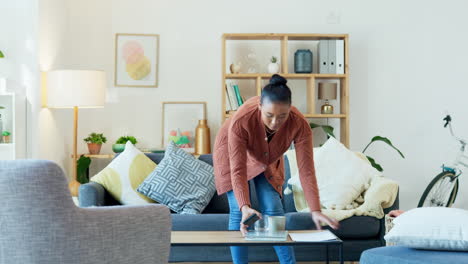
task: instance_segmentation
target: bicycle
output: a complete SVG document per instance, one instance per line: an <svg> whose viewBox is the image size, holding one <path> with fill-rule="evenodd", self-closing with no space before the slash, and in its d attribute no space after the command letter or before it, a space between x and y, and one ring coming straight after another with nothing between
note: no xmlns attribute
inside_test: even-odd
<svg viewBox="0 0 468 264"><path fill-rule="evenodd" d="M460 150L455 160L451 166L442 165L442 172L436 176L434 178L429 184L423 193L418 203L418 207L451 207L455 201L458 191L459 184L458 179L462 173L462 169L468 167L468 156L464 154L467 143L468 142L463 139L456 137L453 132L451 122L452 120L449 114L443 119L445 122L444 128L449 126L450 132L453 138L455 138L461 145Z"/></svg>

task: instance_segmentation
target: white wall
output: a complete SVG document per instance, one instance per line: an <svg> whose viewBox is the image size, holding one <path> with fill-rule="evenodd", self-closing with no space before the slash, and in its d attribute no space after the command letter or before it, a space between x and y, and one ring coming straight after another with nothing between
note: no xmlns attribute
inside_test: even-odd
<svg viewBox="0 0 468 264"><path fill-rule="evenodd" d="M44 72L54 69L59 69L68 68L69 54L71 50L70 43L72 41L69 24L70 16L69 7L66 1L58 0L39 0L39 35L38 39L39 55L39 71ZM36 132L40 147L38 152L33 154L33 157L39 157L45 159L52 160L60 164L64 167L66 172L69 172L71 161L70 157L72 145L71 139L67 138L67 134L72 134L72 130L73 114L72 110L60 110L44 108L40 106L37 111L37 119L39 120Z"/></svg>
<svg viewBox="0 0 468 264"><path fill-rule="evenodd" d="M38 16L37 12L38 6L37 0L18 0L14 1L0 0L0 50L2 50L6 58L0 59L0 79L6 79L5 83L7 92L12 92L16 93L18 99L16 107L16 131L13 131L16 151L15 156L18 158L24 158L33 152L38 150L38 144L30 144L36 139L33 132L32 127L38 125L37 121L32 114L37 109L38 87L37 83L38 79L37 62L37 24ZM26 111L29 113L26 121ZM25 146L29 146L28 150Z"/></svg>
<svg viewBox="0 0 468 264"><path fill-rule="evenodd" d="M468 125L464 103L468 95L464 78L467 72L468 49L464 46L468 38L463 32L468 22L465 12L468 5L465 1L453 1L449 4L437 1L309 1L211 1L99 0L67 0L68 28L49 29L60 39L66 36L67 50L61 54L64 65L77 68L103 68L109 75L109 101L105 108L80 111L79 130L80 140L92 131L103 132L111 142L104 146L103 152L110 152L112 141L125 132L139 137L141 147L160 146L161 101L207 101L209 123L214 135L220 125L221 35L227 32L348 33L350 37L350 73L351 149L361 150L374 135L388 136L404 153L407 159L398 158L397 153L382 145L374 145L369 151L383 166L387 177L397 180L401 186L401 208L407 209L415 206L425 186L438 171L441 164L454 156L458 146L449 138L448 131L442 128L442 119L445 109L452 113L457 132L468 137ZM159 87L155 89L141 88L113 88L114 33L147 33L160 34ZM54 115L57 135L64 135L65 149L71 153L71 112ZM456 206L468 208L465 174L461 181L461 191ZM46 156L56 149L40 151ZM49 1L50 5L64 5L56 1ZM85 145L80 143L80 151L85 151ZM62 22L63 14L56 13Z"/></svg>

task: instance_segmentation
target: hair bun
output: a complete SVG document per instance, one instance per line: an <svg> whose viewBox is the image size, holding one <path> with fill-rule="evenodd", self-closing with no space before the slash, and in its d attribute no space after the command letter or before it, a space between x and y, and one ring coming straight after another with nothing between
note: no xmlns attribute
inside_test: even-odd
<svg viewBox="0 0 468 264"><path fill-rule="evenodd" d="M277 74L274 74L271 78L269 83L272 85L286 85L287 81L285 78Z"/></svg>

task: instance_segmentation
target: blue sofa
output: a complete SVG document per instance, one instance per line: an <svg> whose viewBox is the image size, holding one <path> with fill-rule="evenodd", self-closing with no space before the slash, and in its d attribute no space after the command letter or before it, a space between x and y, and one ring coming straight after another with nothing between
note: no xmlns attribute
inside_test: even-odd
<svg viewBox="0 0 468 264"><path fill-rule="evenodd" d="M414 249L400 246L392 246L388 247L381 247L367 250L363 252L360 262L360 264L392 264L396 263L403 264L447 264L445 263L457 264L468 263L468 252L447 251L425 250Z"/></svg>
<svg viewBox="0 0 468 264"><path fill-rule="evenodd" d="M385 232L384 220L366 216L355 216L341 221L341 229L332 231L344 241L344 261L358 261L363 251L367 249L383 246L385 243L383 239ZM174 231L202 231L206 230L215 231L228 230L229 207L226 195L219 196L215 194L203 213L199 215L188 215L172 214L172 226ZM232 262L229 247L172 247L170 257L170 262ZM91 182L80 187L79 194L80 207L118 205L119 203L112 198L100 184ZM309 213L296 213L292 195L284 195L283 202L286 214L286 229L291 230L316 229ZM295 246L296 261L324 261L326 257L325 246ZM272 247L250 247L249 252L249 261L262 262L271 262L278 260ZM338 248L330 247L329 252L330 260L338 260ZM159 163L165 155L160 153L146 155L155 162ZM253 198L251 202L254 208L259 208L253 185L250 190ZM198 158L211 165L212 161L212 155L203 155ZM290 176L288 162L285 162L285 172L286 182ZM392 207L385 210L387 212L394 209L398 209L399 202L398 197Z"/></svg>

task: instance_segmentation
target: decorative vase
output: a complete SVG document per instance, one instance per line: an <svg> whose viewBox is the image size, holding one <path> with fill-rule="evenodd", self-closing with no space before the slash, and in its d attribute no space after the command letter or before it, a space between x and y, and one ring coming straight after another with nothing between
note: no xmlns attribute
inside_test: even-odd
<svg viewBox="0 0 468 264"><path fill-rule="evenodd" d="M277 63L269 63L268 67L268 71L270 74L274 74L279 72L279 64Z"/></svg>
<svg viewBox="0 0 468 264"><path fill-rule="evenodd" d="M308 49L300 49L295 52L294 61L294 67L295 73L312 73L312 65L313 57L312 52Z"/></svg>
<svg viewBox="0 0 468 264"><path fill-rule="evenodd" d="M195 154L199 155L203 154L207 154L211 153L210 142L210 130L207 124L207 119L202 119L204 120L199 120L198 126L196 127L195 134Z"/></svg>
<svg viewBox="0 0 468 264"><path fill-rule="evenodd" d="M94 143L90 143L86 144L88 145L89 154L96 155L100 153L101 148L102 144Z"/></svg>
<svg viewBox="0 0 468 264"><path fill-rule="evenodd" d="M113 144L112 149L115 153L119 153L124 151L125 147L125 144Z"/></svg>
<svg viewBox="0 0 468 264"><path fill-rule="evenodd" d="M10 143L10 136L2 136L3 143Z"/></svg>
<svg viewBox="0 0 468 264"><path fill-rule="evenodd" d="M233 74L237 74L239 73L241 68L240 63L234 64L233 62L230 66L230 72Z"/></svg>

